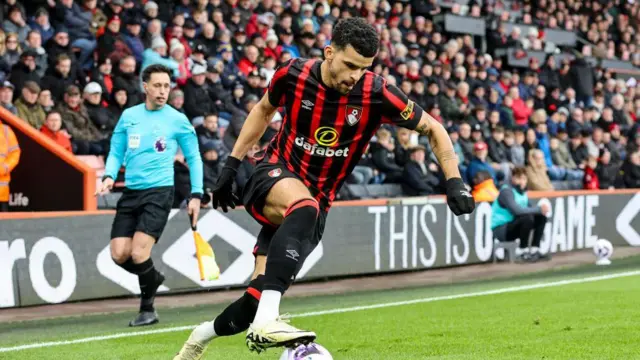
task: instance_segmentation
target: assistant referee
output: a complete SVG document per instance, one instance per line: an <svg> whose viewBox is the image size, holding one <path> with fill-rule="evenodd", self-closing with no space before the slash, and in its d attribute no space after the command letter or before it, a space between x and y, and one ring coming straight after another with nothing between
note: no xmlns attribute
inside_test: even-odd
<svg viewBox="0 0 640 360"><path fill-rule="evenodd" d="M112 225L110 248L113 261L125 270L138 276L141 294L140 313L128 324L133 327L158 323L158 317L153 305L157 290L164 280L164 276L155 269L150 255L153 246L159 239L166 225L173 202L174 190L174 159L179 145L183 152L190 170L191 188L191 199L188 205L188 212L196 223L203 191L203 165L194 128L185 115L166 104L169 95L171 70L163 65L151 65L142 72L143 85L146 96L145 103L124 110L114 131L102 185L97 192L101 194L111 190L121 165L125 164L125 189L117 204L116 214Z"/></svg>

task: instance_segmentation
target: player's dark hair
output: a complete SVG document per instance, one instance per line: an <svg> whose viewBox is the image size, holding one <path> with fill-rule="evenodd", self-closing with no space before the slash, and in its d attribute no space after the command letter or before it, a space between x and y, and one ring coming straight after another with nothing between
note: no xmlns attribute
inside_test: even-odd
<svg viewBox="0 0 640 360"><path fill-rule="evenodd" d="M152 74L157 73L166 73L171 79L171 77L173 73L171 69L166 66L159 64L154 64L145 68L145 69L142 74L142 78L143 82L147 82L149 81Z"/></svg>
<svg viewBox="0 0 640 360"><path fill-rule="evenodd" d="M339 50L344 50L349 44L361 55L368 58L376 56L378 50L379 40L379 36L375 28L360 17L354 17L341 20L337 23L333 30L332 39L332 45Z"/></svg>

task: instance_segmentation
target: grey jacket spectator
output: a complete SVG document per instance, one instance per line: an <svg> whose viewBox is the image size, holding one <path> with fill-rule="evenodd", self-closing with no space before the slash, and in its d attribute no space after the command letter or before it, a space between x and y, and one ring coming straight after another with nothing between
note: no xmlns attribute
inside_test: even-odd
<svg viewBox="0 0 640 360"><path fill-rule="evenodd" d="M24 43L31 28L26 23L24 18L24 14L18 6L14 6L9 9L6 17L2 23L2 27L6 33L17 33L20 44Z"/></svg>
<svg viewBox="0 0 640 360"><path fill-rule="evenodd" d="M94 39L94 36L91 32L91 26L92 14L88 11L84 11L78 3L73 2L70 8L65 6L60 3L57 4L55 10L59 18L62 14L64 21L64 25L68 30L71 41L72 42L77 39Z"/></svg>
<svg viewBox="0 0 640 360"><path fill-rule="evenodd" d="M567 145L561 142L556 139L552 139L550 143L550 147L553 164L563 168L570 169L576 169L577 166L572 157L567 147Z"/></svg>

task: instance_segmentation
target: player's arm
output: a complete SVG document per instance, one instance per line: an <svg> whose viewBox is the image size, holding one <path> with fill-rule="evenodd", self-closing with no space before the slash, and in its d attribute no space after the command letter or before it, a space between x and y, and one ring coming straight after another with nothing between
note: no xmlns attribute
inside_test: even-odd
<svg viewBox="0 0 640 360"><path fill-rule="evenodd" d="M179 145L182 150L188 166L189 167L191 187L191 197L201 199L203 194L203 163L200 154L198 140L193 126L189 122L185 116L180 123L180 127L177 134L176 139Z"/></svg>
<svg viewBox="0 0 640 360"><path fill-rule="evenodd" d="M112 136L110 150L105 167L105 174L102 179L110 178L115 180L123 162L127 147L127 134L125 124L126 120L124 114L117 123Z"/></svg>
<svg viewBox="0 0 640 360"><path fill-rule="evenodd" d="M456 154L449 136L444 126L437 121L426 112L422 112L422 115L418 124L414 130L420 134L428 137L432 150L436 157L444 173L446 179L457 178L461 178L459 170L459 160Z"/></svg>
<svg viewBox="0 0 640 360"><path fill-rule="evenodd" d="M458 159L448 134L444 127L405 95L400 89L385 82L382 84L383 116L397 125L416 131L422 135L427 136L434 152L447 180L446 187L448 205L456 215L471 213L475 207L473 198L466 188L459 171L458 164Z"/></svg>
<svg viewBox="0 0 640 360"><path fill-rule="evenodd" d="M232 151L231 156L239 160L243 159L254 144L256 144L265 132L278 108L271 103L269 91L268 91L259 102L253 108L247 117Z"/></svg>

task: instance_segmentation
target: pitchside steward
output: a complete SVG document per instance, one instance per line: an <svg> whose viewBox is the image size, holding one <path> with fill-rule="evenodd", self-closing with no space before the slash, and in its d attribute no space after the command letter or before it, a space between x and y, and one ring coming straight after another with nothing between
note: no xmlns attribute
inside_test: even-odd
<svg viewBox="0 0 640 360"><path fill-rule="evenodd" d="M103 193L111 189L121 165L125 164L125 188L117 206L111 232L111 255L116 264L131 273L138 275L141 294L140 313L128 325L133 326L151 325L159 321L153 305L157 290L164 280L164 276L155 269L150 255L153 246L159 239L167 222L173 201L174 188L174 159L179 145L185 155L190 171L192 197L188 205L188 213L197 221L203 184L203 165L199 152L197 138L193 127L187 118L166 103L169 95L171 70L163 65L152 65L143 70L142 79L147 101L124 111L114 131L102 185L98 192Z"/></svg>

